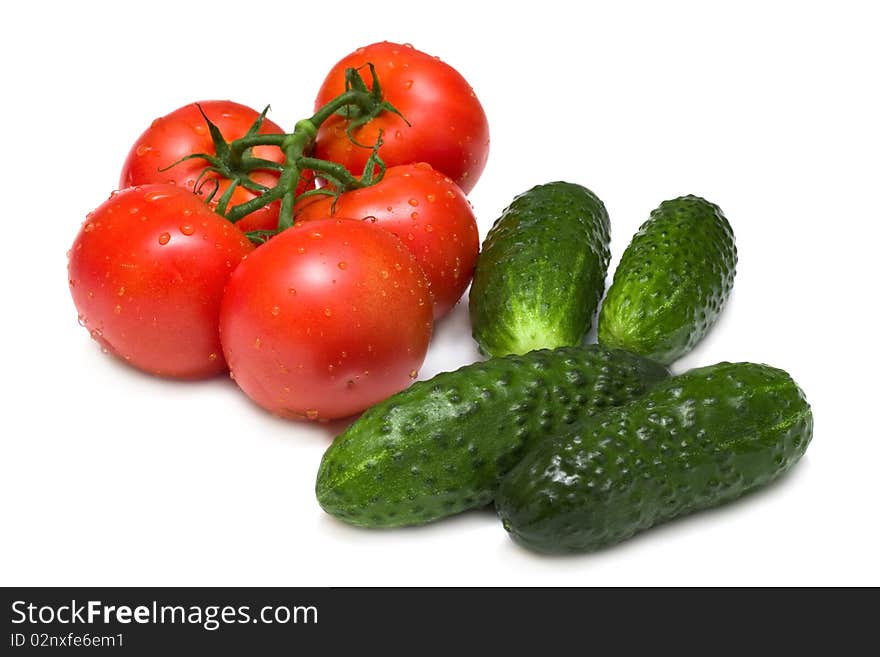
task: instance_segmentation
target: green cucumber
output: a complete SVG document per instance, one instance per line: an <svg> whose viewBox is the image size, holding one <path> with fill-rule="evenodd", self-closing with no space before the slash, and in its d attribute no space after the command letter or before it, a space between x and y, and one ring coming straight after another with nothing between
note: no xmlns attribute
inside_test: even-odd
<svg viewBox="0 0 880 657"><path fill-rule="evenodd" d="M476 267L469 298L469 308L474 337L483 353L495 356L525 353L537 349L580 345L589 330L604 288L609 258L610 229L608 215L602 202L588 189L572 183L554 182L538 186L516 197L495 223L485 239Z"/></svg>
<svg viewBox="0 0 880 657"><path fill-rule="evenodd" d="M653 384L669 375L665 367L629 353L595 346L538 351L475 363L415 384L369 409L332 443L324 455L317 475L316 496L325 511L351 524L373 527L388 527L419 524L490 503L500 479L535 444L562 431L564 426L611 406L624 403L646 392Z"/></svg>
<svg viewBox="0 0 880 657"><path fill-rule="evenodd" d="M666 364L671 363L691 350L705 335L716 321L731 292L737 260L737 253L732 229L719 207L697 196L686 196L662 203L641 227L623 254L599 314L598 325L598 341L608 346L626 349Z"/></svg>
<svg viewBox="0 0 880 657"><path fill-rule="evenodd" d="M752 363L721 363L664 380L640 399L578 421L555 439L541 442L502 480L495 503L504 526L520 544L544 552L590 551L614 544L658 523L701 509L722 504L782 476L804 453L812 437L812 411L796 383L782 370Z"/></svg>

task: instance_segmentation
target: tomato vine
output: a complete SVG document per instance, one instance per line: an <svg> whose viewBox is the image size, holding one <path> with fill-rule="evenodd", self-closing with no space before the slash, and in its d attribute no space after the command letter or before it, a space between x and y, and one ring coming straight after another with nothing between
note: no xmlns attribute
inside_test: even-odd
<svg viewBox="0 0 880 657"><path fill-rule="evenodd" d="M381 131L374 144L361 144L354 138L353 131L384 112L392 112L406 120L396 108L383 98L382 89L373 64L367 64L372 82L369 88L357 68L346 69L345 91L323 106L309 118L298 121L292 133L260 134L259 130L269 109L265 108L244 136L228 142L199 106L200 111L209 129L215 152L191 154L169 166L193 159L203 159L207 164L199 180L211 173L231 181L217 202L216 211L233 223L277 200L282 203L276 230L250 231L247 236L255 243L263 243L272 235L292 226L294 222L294 205L298 199L312 195L327 195L335 197L344 192L373 185L382 179L386 167L378 152L383 143ZM347 134L354 146L372 149L360 177L355 177L342 164L310 156L320 126L335 113L348 120ZM251 155L253 147L266 145L277 146L283 151L285 158L282 164ZM318 175L329 183L329 187L296 193L300 180L307 175ZM253 180L251 174L256 171L272 171L281 173L277 185L268 187ZM258 194L250 200L230 207L229 203L239 186ZM209 202L217 190L209 194Z"/></svg>

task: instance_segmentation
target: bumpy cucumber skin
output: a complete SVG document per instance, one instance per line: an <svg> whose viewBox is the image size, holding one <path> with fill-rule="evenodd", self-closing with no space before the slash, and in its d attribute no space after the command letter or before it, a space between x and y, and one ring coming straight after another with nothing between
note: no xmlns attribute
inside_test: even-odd
<svg viewBox="0 0 880 657"><path fill-rule="evenodd" d="M575 423L564 436L540 443L502 480L495 502L501 521L517 542L540 552L592 551L617 543L646 528L688 513L727 502L782 475L803 455L812 437L812 412L801 390L787 373L765 365L721 363L664 380L642 398Z"/></svg>
<svg viewBox="0 0 880 657"><path fill-rule="evenodd" d="M469 308L474 337L483 353L495 356L525 353L537 349L579 345L590 328L604 288L609 258L610 225L607 212L602 202L589 190L579 185L565 182L555 182L538 186L516 197L495 223L485 239L475 272L469 298Z"/></svg>
<svg viewBox="0 0 880 657"><path fill-rule="evenodd" d="M623 254L599 314L598 325L598 341L608 346L626 349L668 365L690 351L706 334L718 318L732 290L737 260L734 236L730 225L719 207L697 196L686 196L662 203L641 227Z"/></svg>
<svg viewBox="0 0 880 657"><path fill-rule="evenodd" d="M624 403L640 395L669 374L664 366L626 352L597 346L543 350L475 363L418 383L373 407L335 440L324 455L317 475L316 496L325 511L351 524L372 527L389 527L419 524L490 503L501 478L536 443L559 432L569 424L613 405Z"/></svg>

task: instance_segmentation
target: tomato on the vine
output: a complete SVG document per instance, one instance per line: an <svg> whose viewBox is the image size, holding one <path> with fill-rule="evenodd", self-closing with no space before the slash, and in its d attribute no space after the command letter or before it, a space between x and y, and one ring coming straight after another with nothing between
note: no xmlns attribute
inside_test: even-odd
<svg viewBox="0 0 880 657"><path fill-rule="evenodd" d="M249 107L227 100L209 100L189 104L153 121L131 148L123 166L119 181L120 188L151 183L173 183L195 192L206 200L214 191L211 205L215 205L229 185L229 180L210 173L200 177L207 164L201 158L179 161L189 155L200 153L214 155L215 149L207 123L199 110L199 105L211 122L217 126L227 142L244 136L259 116L259 112ZM237 225L243 231L274 229L277 225L280 203L276 201L243 218ZM278 146L258 146L253 148L252 156L283 164L284 155ZM279 176L277 172L261 170L252 172L250 177L256 182L268 187L276 186ZM232 195L230 207L253 199L257 193L239 186ZM278 125L267 118L261 123L260 134L284 133Z"/></svg>
<svg viewBox="0 0 880 657"><path fill-rule="evenodd" d="M347 134L348 119L338 115L332 117L319 128L315 148L316 157L340 163L356 176L361 172L381 131L384 142L378 152L387 166L424 162L449 176L467 193L473 188L485 167L489 148L489 130L485 113L472 88L453 67L407 44L383 42L360 48L339 61L327 75L319 91L315 104L316 110L345 90L345 70L350 67L362 69L370 62L374 65L385 99L405 117L386 111L353 131L353 137L362 146L352 143ZM363 74L368 83L371 76Z"/></svg>
<svg viewBox="0 0 880 657"><path fill-rule="evenodd" d="M218 322L223 290L232 271L254 248L241 231L210 209L202 200L182 187L165 183L128 188L115 193L87 217L70 249L68 269L69 285L81 323L105 349L145 372L176 378L201 378L220 373L226 368L219 339Z"/></svg>
<svg viewBox="0 0 880 657"><path fill-rule="evenodd" d="M479 234L473 211L463 191L449 178L425 163L389 167L378 184L342 193L336 200L328 196L306 197L296 208L296 221L304 221L333 216L347 217L367 220L395 234L413 254L427 276L431 291L435 320L447 313L460 298L471 279L479 250Z"/></svg>
<svg viewBox="0 0 880 657"><path fill-rule="evenodd" d="M234 271L226 291L220 312L220 334L225 356L235 381L253 401L276 415L301 419L324 420L350 416L404 388L415 376L425 357L432 329L432 314L427 280L412 255L395 236L356 219L324 219L295 224L260 247Z"/></svg>

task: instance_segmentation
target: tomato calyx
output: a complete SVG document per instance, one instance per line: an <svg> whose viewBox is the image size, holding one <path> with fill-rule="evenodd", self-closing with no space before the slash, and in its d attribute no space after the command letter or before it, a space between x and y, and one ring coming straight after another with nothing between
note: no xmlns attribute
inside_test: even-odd
<svg viewBox="0 0 880 657"><path fill-rule="evenodd" d="M411 125L404 115L392 105L383 99L375 66L371 63L367 63L371 76L371 88L367 87L358 69L348 68L345 73L345 92L353 91L370 94L374 101L374 105L366 111L356 105L344 104L334 113L347 119L347 124L346 134L352 143L363 148L372 148L372 146L359 143L353 133L359 128L378 116L382 111L388 111L397 115L409 126Z"/></svg>
<svg viewBox="0 0 880 657"><path fill-rule="evenodd" d="M242 187L258 194L266 193L270 188L253 180L250 174L256 171L282 171L283 166L279 163L252 155L253 145L243 147L235 147L224 138L220 130L209 118L200 104L195 103L208 128L215 154L195 153L183 157L160 171L165 171L185 161L196 159L204 160L207 164L196 180L194 187L198 193L208 181L214 183L214 188L205 199L210 205L220 187L219 178L229 179L230 183L217 202L216 211L220 214L226 216L230 200L238 187ZM248 130L242 139L246 139L257 136L270 107L267 105ZM275 143L285 136L281 134L259 135L270 139L267 143Z"/></svg>

